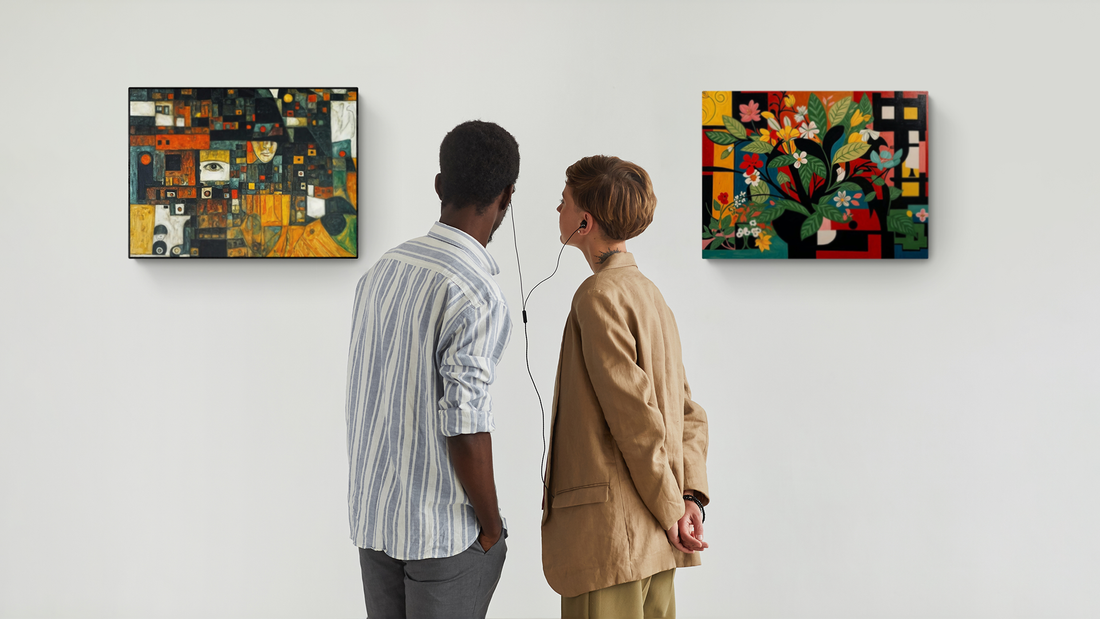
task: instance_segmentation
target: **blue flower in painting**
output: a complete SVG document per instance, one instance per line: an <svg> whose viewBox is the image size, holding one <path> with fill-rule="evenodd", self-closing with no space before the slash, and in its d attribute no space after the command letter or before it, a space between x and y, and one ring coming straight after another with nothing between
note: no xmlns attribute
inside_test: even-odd
<svg viewBox="0 0 1100 619"><path fill-rule="evenodd" d="M892 168L898 165L902 160L904 149L898 149L895 153L891 154L888 148L882 147L879 152L872 151L870 158L877 166L879 170L884 170Z"/></svg>

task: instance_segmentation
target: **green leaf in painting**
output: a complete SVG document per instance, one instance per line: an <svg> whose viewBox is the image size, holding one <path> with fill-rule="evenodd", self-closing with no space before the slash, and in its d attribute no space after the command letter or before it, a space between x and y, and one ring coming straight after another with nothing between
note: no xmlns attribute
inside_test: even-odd
<svg viewBox="0 0 1100 619"><path fill-rule="evenodd" d="M752 201L758 204L762 204L767 201L767 200L770 195L770 190L767 184L762 180L754 186L750 186L750 192L752 195Z"/></svg>
<svg viewBox="0 0 1100 619"><path fill-rule="evenodd" d="M800 203L792 200L782 199L778 201L778 205L783 206L787 210L792 210L806 216L810 216L810 212Z"/></svg>
<svg viewBox="0 0 1100 619"><path fill-rule="evenodd" d="M816 94L811 94L808 103L808 109L807 113L810 121L814 122L823 133L826 129L826 121L827 117L825 109L820 99Z"/></svg>
<svg viewBox="0 0 1100 619"><path fill-rule="evenodd" d="M723 207L723 205L716 199L715 198L712 202L712 209L720 211Z"/></svg>
<svg viewBox="0 0 1100 619"><path fill-rule="evenodd" d="M779 204L775 206L764 210L761 214L756 216L755 219L758 223L768 223L779 217L786 210L782 204Z"/></svg>
<svg viewBox="0 0 1100 619"><path fill-rule="evenodd" d="M721 228L725 229L729 227L731 223L731 216L726 214L721 220L720 224Z"/></svg>
<svg viewBox="0 0 1100 619"><path fill-rule="evenodd" d="M798 170L802 185L806 192L806 193L810 193L811 184L814 172L809 164L803 164Z"/></svg>
<svg viewBox="0 0 1100 619"><path fill-rule="evenodd" d="M790 182L791 179L786 173L780 172L777 174L778 185L782 186Z"/></svg>
<svg viewBox="0 0 1100 619"><path fill-rule="evenodd" d="M852 102L852 97L845 97L829 108L828 117L830 127L840 125L845 118L848 112Z"/></svg>
<svg viewBox="0 0 1100 619"><path fill-rule="evenodd" d="M894 187L889 187L890 198L891 202L895 200L900 197L902 193L901 189Z"/></svg>
<svg viewBox="0 0 1100 619"><path fill-rule="evenodd" d="M860 157L870 149L870 144L860 141L846 144L837 151L833 159L833 164L839 164L854 160Z"/></svg>
<svg viewBox="0 0 1100 619"><path fill-rule="evenodd" d="M853 182L843 182L832 189L835 191L840 191L842 190L850 192L860 192L862 191L861 187L857 184Z"/></svg>
<svg viewBox="0 0 1100 619"><path fill-rule="evenodd" d="M710 244L708 248L712 250L717 248L727 239L724 237L715 237L713 241Z"/></svg>
<svg viewBox="0 0 1100 619"><path fill-rule="evenodd" d="M845 222L844 215L836 206L828 202L830 198L826 198L816 205L817 212L823 216L823 217L836 222Z"/></svg>
<svg viewBox="0 0 1100 619"><path fill-rule="evenodd" d="M809 155L807 165L809 166L813 173L823 178L826 178L826 167L824 162L816 156Z"/></svg>
<svg viewBox="0 0 1100 619"><path fill-rule="evenodd" d="M864 94L860 102L858 107L861 113L866 116L872 116L873 109L871 102L866 94Z"/></svg>
<svg viewBox="0 0 1100 619"><path fill-rule="evenodd" d="M884 178L880 177L876 177L873 181L873 184L877 186L882 186L886 183L885 182Z"/></svg>
<svg viewBox="0 0 1100 619"><path fill-rule="evenodd" d="M774 148L769 142L753 141L742 147L742 151L746 152L762 154L767 154L772 152Z"/></svg>
<svg viewBox="0 0 1100 619"><path fill-rule="evenodd" d="M816 233L822 225L823 219L821 213L816 213L806 218L801 227L801 239L805 239Z"/></svg>
<svg viewBox="0 0 1100 619"><path fill-rule="evenodd" d="M874 191L867 193L864 197L865 202L870 202L876 199L876 195Z"/></svg>
<svg viewBox="0 0 1100 619"><path fill-rule="evenodd" d="M735 143L736 140L734 136L729 133L720 131L708 131L704 134L714 143L720 145L729 145Z"/></svg>
<svg viewBox="0 0 1100 619"><path fill-rule="evenodd" d="M891 210L887 216L887 229L892 232L908 235L915 234L915 228L911 216L908 216L904 210Z"/></svg>
<svg viewBox="0 0 1100 619"><path fill-rule="evenodd" d="M738 139L743 140L747 138L747 133L743 124L736 120L728 116L723 116L723 122L727 130L732 135Z"/></svg>
<svg viewBox="0 0 1100 619"><path fill-rule="evenodd" d="M794 164L794 156L785 154L773 158L769 161L768 166L770 168L776 168L788 166Z"/></svg>
<svg viewBox="0 0 1100 619"><path fill-rule="evenodd" d="M722 150L721 154L720 155L720 159L724 159L728 158L731 154L733 150L727 149Z"/></svg>

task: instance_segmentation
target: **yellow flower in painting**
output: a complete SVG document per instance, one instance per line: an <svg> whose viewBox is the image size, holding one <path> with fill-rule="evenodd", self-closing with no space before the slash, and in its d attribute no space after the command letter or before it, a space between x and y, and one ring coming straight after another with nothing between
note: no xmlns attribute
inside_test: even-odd
<svg viewBox="0 0 1100 619"><path fill-rule="evenodd" d="M862 142L862 135L859 133L852 133L848 138L847 142L849 143Z"/></svg>
<svg viewBox="0 0 1100 619"><path fill-rule="evenodd" d="M777 133L778 138L786 142L798 138L800 134L797 128L793 127L788 124L779 129Z"/></svg>
<svg viewBox="0 0 1100 619"><path fill-rule="evenodd" d="M788 94L784 99L784 103L789 107L793 108L795 105L795 98L793 94Z"/></svg>
<svg viewBox="0 0 1100 619"><path fill-rule="evenodd" d="M857 109L854 113L851 119L851 125L854 126L871 119L872 117L868 115L863 115L860 110Z"/></svg>
<svg viewBox="0 0 1100 619"><path fill-rule="evenodd" d="M776 117L770 112L761 112L760 114L763 118L767 119L771 119Z"/></svg>
<svg viewBox="0 0 1100 619"><path fill-rule="evenodd" d="M759 141L764 142L768 142L774 145L776 142L776 136L771 133L768 129L760 129L760 137Z"/></svg>
<svg viewBox="0 0 1100 619"><path fill-rule="evenodd" d="M770 249L771 240L772 236L762 231L756 241L757 248L762 252Z"/></svg>
<svg viewBox="0 0 1100 619"><path fill-rule="evenodd" d="M906 216L908 217L912 217L913 214L911 210L907 210L906 212Z"/></svg>

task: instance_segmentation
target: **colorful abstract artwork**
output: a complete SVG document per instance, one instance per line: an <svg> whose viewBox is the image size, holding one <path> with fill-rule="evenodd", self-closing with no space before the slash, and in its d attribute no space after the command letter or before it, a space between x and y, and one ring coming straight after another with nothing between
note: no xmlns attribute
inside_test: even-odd
<svg viewBox="0 0 1100 619"><path fill-rule="evenodd" d="M903 91L703 91L702 96L702 248L703 258L763 259L927 259L929 243L927 93Z"/></svg>
<svg viewBox="0 0 1100 619"><path fill-rule="evenodd" d="M129 88L129 256L135 258L355 258L357 254L357 88Z"/></svg>

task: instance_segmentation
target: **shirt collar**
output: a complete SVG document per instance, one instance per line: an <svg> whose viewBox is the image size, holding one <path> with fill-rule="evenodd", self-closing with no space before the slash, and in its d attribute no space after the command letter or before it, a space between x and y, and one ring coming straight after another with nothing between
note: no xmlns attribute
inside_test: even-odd
<svg viewBox="0 0 1100 619"><path fill-rule="evenodd" d="M478 264L482 266L489 274L494 276L498 274L500 270L498 264L486 248L470 235L463 231L437 221L433 225L428 234L429 237L434 238L464 250L472 256Z"/></svg>
<svg viewBox="0 0 1100 619"><path fill-rule="evenodd" d="M628 252L619 252L611 254L602 264L597 265L597 273L606 269L610 269L637 266L634 256Z"/></svg>

